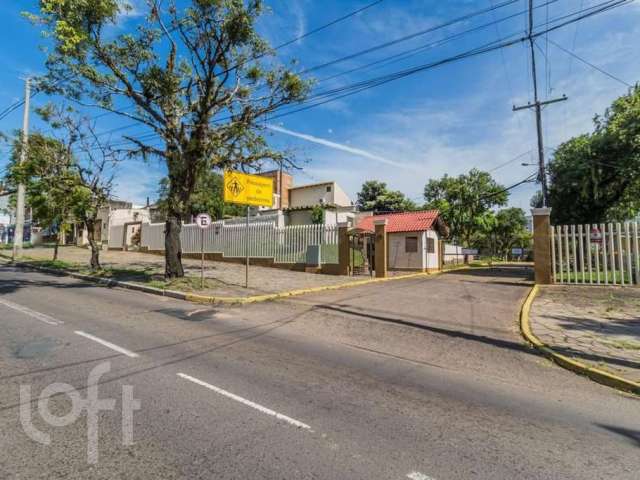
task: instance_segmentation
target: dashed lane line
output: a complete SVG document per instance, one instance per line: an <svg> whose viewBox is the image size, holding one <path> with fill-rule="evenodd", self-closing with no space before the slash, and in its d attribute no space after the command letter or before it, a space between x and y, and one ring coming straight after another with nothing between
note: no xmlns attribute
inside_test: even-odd
<svg viewBox="0 0 640 480"><path fill-rule="evenodd" d="M250 407L263 413L275 417L280 420L282 420L296 427L308 430L311 430L310 426L304 423L270 409L220 388L183 373L178 373L177 375L182 378L204 387L217 393Z"/></svg>
<svg viewBox="0 0 640 480"><path fill-rule="evenodd" d="M104 346L127 356L131 358L136 358L140 356L136 353L131 351L107 341L83 331L74 331L75 334L79 335L103 345Z"/></svg>
<svg viewBox="0 0 640 480"><path fill-rule="evenodd" d="M411 479L412 480L434 480L433 478L420 472L414 472L407 474L407 478Z"/></svg>
<svg viewBox="0 0 640 480"><path fill-rule="evenodd" d="M63 324L64 322L53 318L47 315L33 310L25 306L0 298L0 304L31 317L36 319L44 323L55 326Z"/></svg>

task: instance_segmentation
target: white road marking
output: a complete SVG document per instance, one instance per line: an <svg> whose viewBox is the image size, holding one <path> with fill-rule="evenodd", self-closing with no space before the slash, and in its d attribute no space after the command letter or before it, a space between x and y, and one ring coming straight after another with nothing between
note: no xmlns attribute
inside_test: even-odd
<svg viewBox="0 0 640 480"><path fill-rule="evenodd" d="M279 413L227 391L190 376L183 373L178 373L177 375L182 378L190 381L236 401L268 415L273 416L294 426L305 429L312 429L309 425Z"/></svg>
<svg viewBox="0 0 640 480"><path fill-rule="evenodd" d="M409 474L406 477L412 480L434 480L433 478L419 472L413 472Z"/></svg>
<svg viewBox="0 0 640 480"><path fill-rule="evenodd" d="M55 319L47 315L33 310L29 308L22 305L17 304L4 299L0 299L0 304L29 316L50 325L60 325L64 323L64 322Z"/></svg>
<svg viewBox="0 0 640 480"><path fill-rule="evenodd" d="M74 331L74 333L94 341L103 345L113 350L132 358L136 358L140 356L138 354L124 348L118 346L112 343L95 336L82 331Z"/></svg>
<svg viewBox="0 0 640 480"><path fill-rule="evenodd" d="M204 309L200 309L192 311L187 313L187 316L190 317L196 314L201 313L212 310L208 308L202 308Z"/></svg>

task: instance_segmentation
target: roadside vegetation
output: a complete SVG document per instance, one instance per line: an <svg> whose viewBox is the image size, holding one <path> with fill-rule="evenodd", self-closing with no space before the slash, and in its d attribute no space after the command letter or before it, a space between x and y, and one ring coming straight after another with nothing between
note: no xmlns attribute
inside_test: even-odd
<svg viewBox="0 0 640 480"><path fill-rule="evenodd" d="M555 151L549 165L551 218L554 224L588 224L632 220L640 215L640 131L640 85L635 85L628 93L615 100L603 115L595 115L593 132L574 137L561 144ZM532 206L538 206L540 201L539 197L533 197Z"/></svg>
<svg viewBox="0 0 640 480"><path fill-rule="evenodd" d="M191 212L199 177L213 171L231 168L255 168L267 160L289 165L292 160L289 153L271 148L263 134L268 116L278 108L304 100L311 84L294 73L292 67L279 65L272 49L256 30L256 23L266 10L261 0L247 2L232 0L206 1L190 0L178 8L175 3L135 2L136 13L143 19L134 29L122 33L117 27L119 18L135 9L131 1L98 0L87 2L65 2L41 0L38 10L29 14L34 24L42 29L48 41L47 73L40 80L40 87L50 93L70 98L82 105L102 109L136 123L145 133L126 137L119 149L129 156L163 161L167 170L164 204L167 217L165 228L165 276L170 279L184 277L180 237L182 222Z"/></svg>

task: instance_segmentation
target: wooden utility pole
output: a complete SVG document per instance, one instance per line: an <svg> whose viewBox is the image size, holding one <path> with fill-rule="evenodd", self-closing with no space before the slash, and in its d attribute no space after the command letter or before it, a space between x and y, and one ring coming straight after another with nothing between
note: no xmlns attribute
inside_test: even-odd
<svg viewBox="0 0 640 480"><path fill-rule="evenodd" d="M539 170L538 175L541 186L543 201L543 207L548 206L548 192L543 140L542 120L541 113L543 106L554 103L567 100L566 94L558 98L545 101L540 101L538 95L535 48L533 33L534 8L533 4L533 0L529 0L529 13L528 36L530 47L534 97L534 103L528 102L527 105L517 107L513 105L513 111L535 108L536 120Z"/></svg>
<svg viewBox="0 0 640 480"><path fill-rule="evenodd" d="M16 218L13 242L13 246L12 257L14 260L22 255L25 202L25 184L19 183L17 189ZM20 164L23 164L27 159L29 119L30 99L30 78L25 78L25 92L24 105L23 124L21 141Z"/></svg>

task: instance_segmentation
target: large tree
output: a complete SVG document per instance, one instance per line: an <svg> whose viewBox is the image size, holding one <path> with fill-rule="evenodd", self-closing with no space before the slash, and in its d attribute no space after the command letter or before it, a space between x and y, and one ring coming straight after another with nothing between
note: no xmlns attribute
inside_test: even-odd
<svg viewBox="0 0 640 480"><path fill-rule="evenodd" d="M270 148L261 132L267 115L281 106L304 99L309 85L288 69L275 64L272 57L273 51L256 32L255 25L263 10L262 0L185 0L186 8L178 8L178 1L145 0L135 7L145 15L136 26L118 34L114 28L131 9L125 0L40 0L39 13L30 16L35 22L43 25L54 46L47 60L48 73L45 84L50 92L60 93L84 105L95 106L128 118L147 128L151 136L126 136L132 155L155 156L165 160L169 178L167 201L168 212L165 231L166 277L183 277L180 237L181 220L189 210L198 177L213 168L222 169L242 165L254 166L267 159L284 161L283 154Z"/></svg>
<svg viewBox="0 0 640 480"><path fill-rule="evenodd" d="M219 173L210 171L198 177L188 210L185 211L184 221L190 221L192 218L200 213L208 213L214 218L219 220L229 216L237 216L244 215L245 211L245 207L235 204L225 203L223 197L223 175ZM165 215L168 211L169 181L168 176L160 180L158 206Z"/></svg>
<svg viewBox="0 0 640 480"><path fill-rule="evenodd" d="M74 198L73 191L78 182L77 174L73 167L73 158L67 146L62 142L52 137L37 133L32 133L29 138L29 146L27 150L27 155L24 162L19 161L22 148L21 136L19 134L13 146L11 160L7 173L6 178L8 184L14 186L21 182L25 185L27 205L31 208L33 220L40 226L56 233L56 239L54 247L53 260L58 258L58 246L68 227L74 207Z"/></svg>
<svg viewBox="0 0 640 480"><path fill-rule="evenodd" d="M479 232L475 235L472 243L476 247L488 250L493 255L498 255L505 260L508 256L514 247L525 248L529 246L531 242L531 235L527 228L527 220L523 209L512 207L499 210L488 223L487 227L484 231Z"/></svg>
<svg viewBox="0 0 640 480"><path fill-rule="evenodd" d="M411 211L416 209L416 205L401 192L388 190L386 183L374 180L370 180L363 183L361 190L357 195L357 204L360 210L364 211L387 212Z"/></svg>
<svg viewBox="0 0 640 480"><path fill-rule="evenodd" d="M26 186L27 200L33 209L34 217L45 227L58 226L64 228L65 222L76 221L82 223L86 229L91 253L90 265L93 270L101 268L99 256L100 243L96 235L99 210L107 205L113 186L114 172L120 158L118 153L104 145L96 132L93 122L72 109L63 105L50 104L37 111L44 120L49 123L53 133L51 137L38 133L30 135L25 163L19 162L22 147L20 141L16 141L7 178L10 183L23 182ZM56 246L54 258L58 252Z"/></svg>
<svg viewBox="0 0 640 480"><path fill-rule="evenodd" d="M606 221L621 221L633 218L640 212L640 87L634 87L628 94L618 98L604 114L595 118L595 128L593 132L572 138L558 147L549 165L550 187L549 191L552 221L559 224L576 223L596 223Z"/></svg>
<svg viewBox="0 0 640 480"><path fill-rule="evenodd" d="M439 179L431 179L424 188L425 208L438 209L450 229L452 238L466 246L471 245L474 234L485 231L491 226L493 219L492 207L507 205L508 192L492 178L490 174L473 168L468 174L462 174L456 177L446 175Z"/></svg>

